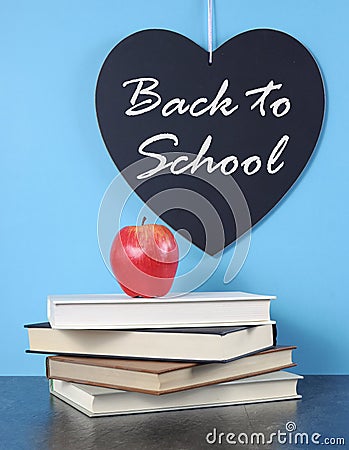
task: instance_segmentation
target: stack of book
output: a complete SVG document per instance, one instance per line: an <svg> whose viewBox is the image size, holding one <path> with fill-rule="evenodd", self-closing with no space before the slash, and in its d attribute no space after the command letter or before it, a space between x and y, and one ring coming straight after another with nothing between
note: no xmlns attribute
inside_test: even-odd
<svg viewBox="0 0 349 450"><path fill-rule="evenodd" d="M46 360L46 373L50 381L50 393L90 416L111 415L218 406L301 398L297 393L297 383L301 376L283 370L295 366L292 359L293 346L276 346L276 323L270 320L270 303L275 297L236 292L199 292L174 298L132 299L124 295L48 296L48 322L26 325L29 337L29 352L51 354Z"/></svg>

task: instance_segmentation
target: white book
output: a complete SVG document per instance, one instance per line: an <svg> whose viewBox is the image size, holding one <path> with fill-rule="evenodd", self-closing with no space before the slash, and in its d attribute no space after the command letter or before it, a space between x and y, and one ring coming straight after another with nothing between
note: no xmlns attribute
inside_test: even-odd
<svg viewBox="0 0 349 450"><path fill-rule="evenodd" d="M286 400L302 398L297 393L297 382L304 377L291 373L281 371L272 373L224 383L158 396L79 384L57 380L50 380L50 393L79 410L90 417L112 415L129 414L210 407Z"/></svg>
<svg viewBox="0 0 349 450"><path fill-rule="evenodd" d="M241 325L256 325L270 321L270 301L277 297L239 292L196 292L174 297L174 293L166 297L148 299L142 298L131 298L125 294L81 295L54 295L48 296L47 309L49 322L52 328L57 329L114 329L155 328L198 327Z"/></svg>

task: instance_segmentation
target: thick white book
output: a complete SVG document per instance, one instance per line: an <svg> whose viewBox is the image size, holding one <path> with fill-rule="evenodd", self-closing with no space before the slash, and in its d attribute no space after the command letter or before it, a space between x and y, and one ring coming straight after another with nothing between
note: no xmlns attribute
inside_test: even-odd
<svg viewBox="0 0 349 450"><path fill-rule="evenodd" d="M158 396L79 384L57 380L50 380L50 393L91 417L113 415L143 413L224 406L295 399L302 398L297 393L297 382L302 376L282 371L272 373L234 381Z"/></svg>
<svg viewBox="0 0 349 450"><path fill-rule="evenodd" d="M47 306L48 320L53 329L113 329L156 328L197 327L240 325L255 325L270 321L270 302L275 296L260 295L242 292L196 292L174 297L174 293L166 297L148 299L142 298L130 298L125 294L105 295L52 295L48 296Z"/></svg>

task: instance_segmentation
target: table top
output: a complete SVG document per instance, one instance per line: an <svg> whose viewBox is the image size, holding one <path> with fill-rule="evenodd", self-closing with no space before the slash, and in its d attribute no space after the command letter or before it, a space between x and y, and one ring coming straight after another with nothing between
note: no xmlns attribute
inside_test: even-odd
<svg viewBox="0 0 349 450"><path fill-rule="evenodd" d="M304 448L320 447L311 441L328 444L330 448L349 448L349 376L332 376L307 376L299 382L299 391L303 396L303 400L297 400L190 410L108 417L89 418L48 393L48 381L43 377L0 377L1 402L0 407L0 449L13 450L36 450L55 449L59 450L122 449L128 450L167 449L192 450L210 448L260 449L265 448L292 449L304 447L300 443L308 438L309 442ZM251 445L252 433L263 433L266 441L273 439L271 444L257 445L257 435ZM303 433L296 441L295 433ZM250 444L244 444L248 438Z"/></svg>

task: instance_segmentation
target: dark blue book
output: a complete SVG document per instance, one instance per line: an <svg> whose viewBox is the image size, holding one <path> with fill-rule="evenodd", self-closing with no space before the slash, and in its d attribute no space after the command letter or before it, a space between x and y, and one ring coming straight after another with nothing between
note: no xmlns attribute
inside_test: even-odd
<svg viewBox="0 0 349 450"><path fill-rule="evenodd" d="M235 326L192 328L109 330L62 330L52 329L49 323L39 323L24 326L28 329L29 343L29 348L28 352L64 355L79 355L101 357L144 359L171 361L225 362L270 348L275 345L276 335L276 327L272 323L255 326Z"/></svg>

